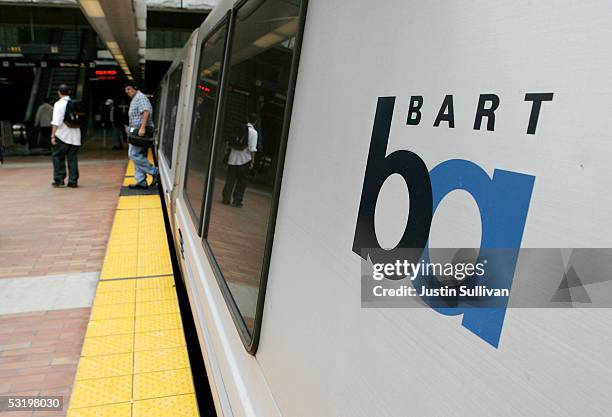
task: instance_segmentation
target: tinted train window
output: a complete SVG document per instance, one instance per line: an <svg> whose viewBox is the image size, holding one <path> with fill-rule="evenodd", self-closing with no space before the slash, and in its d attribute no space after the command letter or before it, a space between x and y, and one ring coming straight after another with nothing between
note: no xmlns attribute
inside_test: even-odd
<svg viewBox="0 0 612 417"><path fill-rule="evenodd" d="M195 225L200 224L204 193L208 175L210 152L215 120L216 108L226 32L227 25L224 24L203 43L196 84L192 87L196 89L194 104L192 125L185 178L185 195L192 212Z"/></svg>
<svg viewBox="0 0 612 417"><path fill-rule="evenodd" d="M207 232L207 240L210 247L248 331L252 336L267 243L272 237L269 228L273 207L273 190L281 174L276 172L280 161L283 137L283 122L287 106L289 84L299 22L300 2L286 0L248 1L237 13L232 44L227 86L225 91L222 129L216 137L214 164L214 185L210 199L210 215Z"/></svg>
<svg viewBox="0 0 612 417"><path fill-rule="evenodd" d="M162 125L163 125L162 121L161 114L163 110L163 99L162 95L165 91L165 87L164 84L165 80L162 81L156 90L154 98L156 98L152 101L153 111L154 125L157 129L161 129ZM159 130L157 134L161 134L161 130ZM160 142L160 138L158 136L158 143Z"/></svg>
<svg viewBox="0 0 612 417"><path fill-rule="evenodd" d="M172 167L173 149L175 128L179 102L179 96L183 65L181 63L171 74L169 78L167 92L167 96L165 108L165 122L163 127L162 148L163 153L170 168Z"/></svg>

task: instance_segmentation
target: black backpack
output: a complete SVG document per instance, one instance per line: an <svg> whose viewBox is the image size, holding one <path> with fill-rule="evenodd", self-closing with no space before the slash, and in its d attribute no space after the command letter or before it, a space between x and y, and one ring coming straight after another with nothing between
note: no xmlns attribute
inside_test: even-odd
<svg viewBox="0 0 612 417"><path fill-rule="evenodd" d="M236 133L229 139L228 144L231 149L238 150L243 150L247 148L248 144L249 130L248 125L244 124L241 129L237 129Z"/></svg>
<svg viewBox="0 0 612 417"><path fill-rule="evenodd" d="M64 118L64 122L68 127L73 128L79 128L85 123L86 117L86 112L84 104L78 100L68 100L66 107Z"/></svg>

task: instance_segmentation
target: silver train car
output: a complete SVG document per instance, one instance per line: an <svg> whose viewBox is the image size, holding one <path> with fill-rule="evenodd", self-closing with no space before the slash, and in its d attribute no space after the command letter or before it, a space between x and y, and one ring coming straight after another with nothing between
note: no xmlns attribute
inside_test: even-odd
<svg viewBox="0 0 612 417"><path fill-rule="evenodd" d="M377 3L361 0L222 0L193 34L162 80L158 110L158 160L172 235L218 416L228 417L543 416L609 416L612 411L612 308L608 277L589 278L585 259L607 273L612 267L607 249L612 247L612 140L609 126L612 98L612 8L607 1L424 2L393 0ZM393 248L473 248L511 251L503 275L511 295L490 309L444 308L423 302L408 306L375 294L367 275L378 253ZM530 258L536 270L523 265Z"/></svg>

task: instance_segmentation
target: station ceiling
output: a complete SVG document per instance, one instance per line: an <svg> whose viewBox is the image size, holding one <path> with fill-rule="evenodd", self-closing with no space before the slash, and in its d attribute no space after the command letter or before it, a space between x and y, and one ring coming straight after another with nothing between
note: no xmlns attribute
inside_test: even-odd
<svg viewBox="0 0 612 417"><path fill-rule="evenodd" d="M25 26L32 24L39 27L90 27L89 23L76 4L69 6L64 6L32 4L19 4L15 2L7 3L0 0L0 25ZM147 7L147 28L158 30L193 30L200 26L208 10L181 9L167 8L163 9Z"/></svg>
<svg viewBox="0 0 612 417"><path fill-rule="evenodd" d="M111 52L115 59L129 78L133 77L139 79L144 76L143 72L145 59L146 35L148 29L161 30L189 31L199 27L215 0L202 1L188 0L28 0L22 1L0 0L0 25L7 25L45 27L93 27L98 36ZM198 8L194 6L197 2Z"/></svg>

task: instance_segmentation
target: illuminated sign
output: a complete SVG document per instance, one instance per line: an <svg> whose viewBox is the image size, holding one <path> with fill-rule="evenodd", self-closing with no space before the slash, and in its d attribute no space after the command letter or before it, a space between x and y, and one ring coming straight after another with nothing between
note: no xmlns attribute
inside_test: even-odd
<svg viewBox="0 0 612 417"><path fill-rule="evenodd" d="M95 70L94 73L97 80L116 80L117 78L118 71L117 70L109 69L102 69L100 70Z"/></svg>
<svg viewBox="0 0 612 417"><path fill-rule="evenodd" d="M0 45L0 53L9 53L20 54L22 53L21 46L8 46Z"/></svg>
<svg viewBox="0 0 612 417"><path fill-rule="evenodd" d="M23 44L21 45L0 45L0 53L20 54L27 55L36 55L59 54L59 48L57 45L41 44Z"/></svg>

